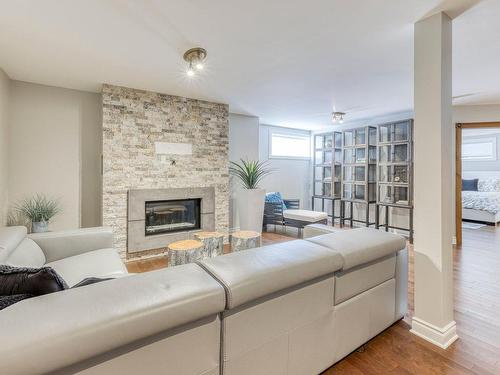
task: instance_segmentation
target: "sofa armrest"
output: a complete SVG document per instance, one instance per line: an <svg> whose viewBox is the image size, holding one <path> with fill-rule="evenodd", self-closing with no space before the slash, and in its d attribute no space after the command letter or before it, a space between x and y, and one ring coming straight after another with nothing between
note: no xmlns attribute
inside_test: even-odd
<svg viewBox="0 0 500 375"><path fill-rule="evenodd" d="M50 373L149 337L175 329L189 323L205 319L214 318L225 308L225 290L207 273L194 263L116 279L24 300L0 311L0 330L2 337L0 344L1 373L18 374Z"/></svg>
<svg viewBox="0 0 500 375"><path fill-rule="evenodd" d="M397 253L396 260L395 281L396 279L396 299L395 320L403 318L406 314L408 310L408 250L405 246L405 248Z"/></svg>
<svg viewBox="0 0 500 375"><path fill-rule="evenodd" d="M113 247L113 233L111 228L107 227L97 227L93 228L86 228L73 230L39 233L30 234L29 237L38 244L46 256L47 262L51 262L68 257L78 255L83 253L100 249Z"/></svg>

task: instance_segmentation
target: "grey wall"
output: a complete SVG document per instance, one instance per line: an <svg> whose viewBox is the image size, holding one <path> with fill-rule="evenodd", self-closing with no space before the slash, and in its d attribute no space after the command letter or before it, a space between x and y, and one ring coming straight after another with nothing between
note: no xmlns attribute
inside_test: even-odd
<svg viewBox="0 0 500 375"><path fill-rule="evenodd" d="M102 183L101 166L102 144L102 98L101 94L79 92L75 97L75 104L79 104L80 108L81 120L80 126L81 132L80 136L81 152L81 227L88 227L98 226L102 224Z"/></svg>
<svg viewBox="0 0 500 375"><path fill-rule="evenodd" d="M233 161L237 161L242 158L244 159L255 160L259 158L259 118L256 117L229 113L229 160Z"/></svg>
<svg viewBox="0 0 500 375"><path fill-rule="evenodd" d="M269 158L269 134L273 129L292 134L312 135L310 131L281 128L268 125L261 125L259 129L259 160L269 160L270 167L275 170L270 176L266 177L261 185L268 191L279 191L284 198L299 198L301 202L301 208L308 209L311 207L311 183L312 177L311 160Z"/></svg>
<svg viewBox="0 0 500 375"><path fill-rule="evenodd" d="M275 128L281 132L293 134L310 135L309 131L290 129L268 125L259 124L259 118L241 115L229 114L229 157L233 162L243 158L254 160L268 161L270 168L274 169L273 173L265 178L259 185L267 191L280 191L285 198L299 198L303 208L310 208L311 204L311 160L269 158L269 132ZM234 230L239 227L238 218L236 208L237 204L238 190L241 189L239 182L231 179L230 228Z"/></svg>
<svg viewBox="0 0 500 375"><path fill-rule="evenodd" d="M6 74L0 68L0 226L5 225L7 216L8 198L8 151L9 147L8 136L9 107L10 87L10 81Z"/></svg>
<svg viewBox="0 0 500 375"><path fill-rule="evenodd" d="M100 119L101 107L99 94L83 92L16 81L11 81L11 101L9 147L9 201L11 205L21 199L40 193L59 199L63 211L52 221L51 230L76 228L82 226L94 226L100 224L100 190L101 182L99 170L100 150Z"/></svg>
<svg viewBox="0 0 500 375"><path fill-rule="evenodd" d="M241 159L255 160L259 160L259 118L257 117L234 114L229 114L229 160L237 162ZM239 230L239 224L237 208L238 198L238 191L242 189L240 182L233 177L230 177L230 191L229 214L229 231Z"/></svg>

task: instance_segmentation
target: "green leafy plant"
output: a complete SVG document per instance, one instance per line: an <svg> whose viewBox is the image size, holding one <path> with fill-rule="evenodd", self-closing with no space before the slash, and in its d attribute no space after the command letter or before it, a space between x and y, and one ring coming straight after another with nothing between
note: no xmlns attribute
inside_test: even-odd
<svg viewBox="0 0 500 375"><path fill-rule="evenodd" d="M33 197L25 199L18 203L14 208L19 214L32 222L47 222L53 217L59 213L61 209L58 201L47 198L44 194L38 194Z"/></svg>
<svg viewBox="0 0 500 375"><path fill-rule="evenodd" d="M29 218L28 220L25 216L15 209L11 208L8 212L7 221L7 226L24 226L28 228L29 229L31 224Z"/></svg>
<svg viewBox="0 0 500 375"><path fill-rule="evenodd" d="M267 161L250 161L241 159L239 163L231 161L229 169L230 174L240 179L243 185L247 189L254 189L258 188L259 182L266 176L273 172L273 169L269 168Z"/></svg>

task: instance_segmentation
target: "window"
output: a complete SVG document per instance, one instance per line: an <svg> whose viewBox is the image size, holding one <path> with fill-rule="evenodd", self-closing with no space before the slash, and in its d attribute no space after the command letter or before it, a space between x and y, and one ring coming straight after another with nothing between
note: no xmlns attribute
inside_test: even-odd
<svg viewBox="0 0 500 375"><path fill-rule="evenodd" d="M467 161L489 161L497 159L496 154L496 138L471 138L469 139L464 139L462 146L462 160Z"/></svg>
<svg viewBox="0 0 500 375"><path fill-rule="evenodd" d="M310 137L306 135L301 135L277 133L271 133L270 142L270 157L279 158L299 158L310 159Z"/></svg>

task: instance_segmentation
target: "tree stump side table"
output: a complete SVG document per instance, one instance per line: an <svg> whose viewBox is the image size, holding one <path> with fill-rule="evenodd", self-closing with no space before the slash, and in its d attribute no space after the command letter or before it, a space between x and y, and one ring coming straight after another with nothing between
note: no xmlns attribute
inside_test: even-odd
<svg viewBox="0 0 500 375"><path fill-rule="evenodd" d="M169 266L174 266L189 263L195 262L202 259L207 257L202 241L192 240L183 240L181 241L177 241L172 243L167 246L167 257Z"/></svg>
<svg viewBox="0 0 500 375"><path fill-rule="evenodd" d="M219 232L207 232L198 232L193 234L193 237L197 240L203 243L204 247L205 254L209 257L215 257L223 254L224 238L224 234Z"/></svg>
<svg viewBox="0 0 500 375"><path fill-rule="evenodd" d="M233 252L254 248L261 246L261 234L257 232L253 231L238 231L232 233L231 238L231 248Z"/></svg>

